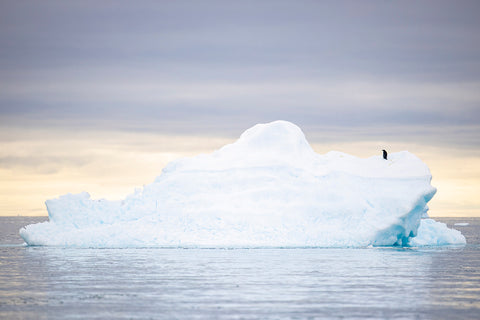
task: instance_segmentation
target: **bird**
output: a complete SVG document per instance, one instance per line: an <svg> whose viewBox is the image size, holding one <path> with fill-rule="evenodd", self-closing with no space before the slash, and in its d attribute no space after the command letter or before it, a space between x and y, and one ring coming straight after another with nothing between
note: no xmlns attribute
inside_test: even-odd
<svg viewBox="0 0 480 320"><path fill-rule="evenodd" d="M386 150L382 150L383 152L383 159L387 160L387 151Z"/></svg>

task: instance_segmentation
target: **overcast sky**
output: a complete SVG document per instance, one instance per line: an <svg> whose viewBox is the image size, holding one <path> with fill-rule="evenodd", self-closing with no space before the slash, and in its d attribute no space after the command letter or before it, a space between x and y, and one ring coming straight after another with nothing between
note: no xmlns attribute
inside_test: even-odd
<svg viewBox="0 0 480 320"><path fill-rule="evenodd" d="M233 138L252 125L279 119L289 120L303 128L312 143L359 142L373 140L385 140L403 144L416 143L450 149L459 148L480 157L480 1L97 1L1 1L0 5L0 123L3 143L13 143L29 133L33 135L50 130L72 134L102 131ZM4 151L0 156L0 165L12 167L12 162L34 163L28 152L13 156Z"/></svg>
<svg viewBox="0 0 480 320"><path fill-rule="evenodd" d="M143 130L206 131L218 132L229 128L237 130L251 124L279 119L288 119L308 127L337 126L447 126L478 125L480 120L479 95L480 71L480 2L473 1L138 1L1 1L0 23L1 113L3 125L43 125L43 121L56 126L102 126Z"/></svg>

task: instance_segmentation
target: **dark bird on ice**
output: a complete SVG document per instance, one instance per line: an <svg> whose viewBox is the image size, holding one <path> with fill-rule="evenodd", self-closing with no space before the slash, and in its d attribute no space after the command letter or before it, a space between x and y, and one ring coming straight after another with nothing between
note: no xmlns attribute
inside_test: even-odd
<svg viewBox="0 0 480 320"><path fill-rule="evenodd" d="M387 151L386 150L382 150L383 152L383 157L386 161L387 159Z"/></svg>

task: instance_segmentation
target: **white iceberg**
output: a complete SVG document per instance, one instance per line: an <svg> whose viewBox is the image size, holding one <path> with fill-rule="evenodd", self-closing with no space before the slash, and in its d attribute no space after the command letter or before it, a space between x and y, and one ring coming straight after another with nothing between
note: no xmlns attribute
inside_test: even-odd
<svg viewBox="0 0 480 320"><path fill-rule="evenodd" d="M20 234L28 245L74 246L83 247L283 247L349 247L409 245L465 244L465 238L460 233L432 220L425 220L428 211L427 202L434 196L436 189L430 185L431 177L429 169L420 159L407 151L390 154L388 161L379 156L363 159L338 152L330 152L322 156L313 151L300 128L287 121L276 121L268 124L259 124L245 131L237 141L210 154L177 160L168 164L154 182L128 196L122 201L91 200L88 193L70 194L46 201L49 218L48 222L30 225L20 230Z"/></svg>
<svg viewBox="0 0 480 320"><path fill-rule="evenodd" d="M469 223L465 222L458 222L460 223L455 223L454 226L469 226Z"/></svg>

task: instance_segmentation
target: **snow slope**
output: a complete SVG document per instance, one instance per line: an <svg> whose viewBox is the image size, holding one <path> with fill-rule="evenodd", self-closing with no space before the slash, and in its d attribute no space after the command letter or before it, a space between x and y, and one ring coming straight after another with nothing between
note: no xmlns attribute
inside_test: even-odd
<svg viewBox="0 0 480 320"><path fill-rule="evenodd" d="M362 159L338 152L319 155L313 151L300 128L287 121L276 121L268 124L259 124L245 131L237 141L210 154L176 160L168 164L154 182L128 196L122 201L92 200L88 193L70 194L46 201L50 221L21 228L20 234L28 245L44 245L94 247L195 246L220 247L359 247L366 246L464 244L466 240L460 233L430 219L420 219L427 216L427 202L434 196L436 189L430 185L431 177L429 169L420 159L407 151L390 154L386 161L380 155Z"/></svg>

